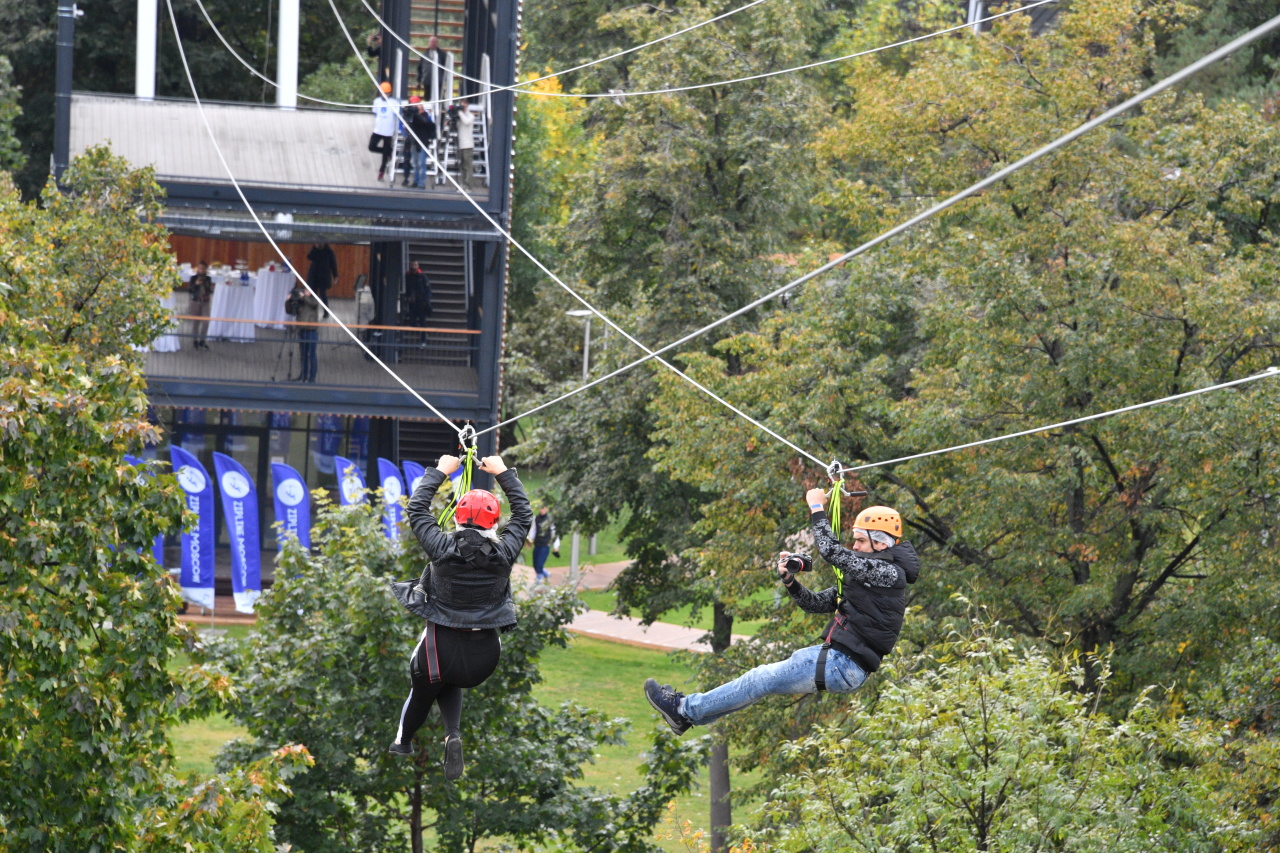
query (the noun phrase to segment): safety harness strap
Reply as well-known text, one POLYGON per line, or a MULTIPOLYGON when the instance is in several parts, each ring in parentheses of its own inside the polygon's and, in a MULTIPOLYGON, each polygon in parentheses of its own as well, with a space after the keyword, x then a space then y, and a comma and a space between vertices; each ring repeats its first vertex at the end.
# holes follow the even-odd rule
POLYGON ((817 692, 826 692, 825 668, 828 652, 830 649, 830 643, 824 643, 821 647, 816 663, 815 672, 815 682, 817 692))

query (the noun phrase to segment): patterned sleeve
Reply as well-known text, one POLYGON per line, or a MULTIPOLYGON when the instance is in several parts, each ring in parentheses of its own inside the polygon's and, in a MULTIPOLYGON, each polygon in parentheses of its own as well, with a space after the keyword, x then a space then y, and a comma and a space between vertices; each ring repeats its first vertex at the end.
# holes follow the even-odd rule
POLYGON ((892 588, 903 584, 901 577, 901 571, 894 563, 878 560, 865 558, 842 546, 833 533, 826 512, 814 512, 810 518, 816 544, 821 555, 827 562, 840 569, 846 578, 874 587, 892 588))
POLYGON ((830 613, 836 611, 838 602, 835 588, 831 587, 819 592, 810 591, 793 576, 793 581, 791 585, 784 585, 792 599, 804 611, 810 613, 830 613))

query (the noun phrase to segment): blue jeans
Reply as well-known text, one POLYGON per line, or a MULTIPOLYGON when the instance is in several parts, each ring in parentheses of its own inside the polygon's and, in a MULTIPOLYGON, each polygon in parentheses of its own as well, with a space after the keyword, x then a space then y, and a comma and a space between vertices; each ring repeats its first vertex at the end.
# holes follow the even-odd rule
POLYGON ((541 578, 545 578, 549 576, 544 567, 551 550, 550 546, 534 546, 532 555, 533 567, 537 576, 541 578))
POLYGON ((425 149, 421 147, 416 147, 412 154, 413 172, 413 182, 414 186, 425 188, 427 157, 427 153, 425 149))
POLYGON ((318 330, 314 328, 301 328, 298 333, 299 346, 301 362, 301 380, 305 382, 312 382, 316 381, 317 365, 317 344, 318 330))
MULTIPOLYGON (((769 695, 795 695, 817 693, 815 677, 817 660, 821 647, 813 646, 798 650, 787 660, 756 667, 735 680, 705 693, 692 693, 683 699, 681 710, 696 725, 709 725, 727 715, 750 705, 769 695)), ((867 674, 858 663, 833 647, 828 652, 825 668, 826 689, 832 693, 847 693, 857 689, 866 681, 867 674)))

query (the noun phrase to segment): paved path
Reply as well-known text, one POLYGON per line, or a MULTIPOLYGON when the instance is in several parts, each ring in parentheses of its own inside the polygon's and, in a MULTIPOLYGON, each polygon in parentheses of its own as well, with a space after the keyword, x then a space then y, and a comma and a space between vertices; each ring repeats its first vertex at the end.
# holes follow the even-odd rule
MULTIPOLYGON (((699 641, 705 632, 698 629, 660 622, 645 626, 634 617, 614 617, 602 611, 590 610, 577 616, 566 628, 570 632, 584 636, 648 648, 667 650, 710 651, 710 645, 699 641)), ((578 589, 600 590, 607 587, 629 563, 618 562, 581 566, 578 589)), ((213 626, 250 625, 256 621, 256 615, 236 613, 232 596, 217 596, 213 618, 213 626)), ((531 567, 517 563, 513 568, 512 578, 516 586, 533 590, 534 573, 531 567)), ((192 604, 180 619, 201 626, 210 625, 210 615, 192 604)), ((569 569, 551 567, 549 585, 554 587, 565 586, 569 581, 569 569)), ((733 642, 740 642, 747 637, 734 634, 733 642)))

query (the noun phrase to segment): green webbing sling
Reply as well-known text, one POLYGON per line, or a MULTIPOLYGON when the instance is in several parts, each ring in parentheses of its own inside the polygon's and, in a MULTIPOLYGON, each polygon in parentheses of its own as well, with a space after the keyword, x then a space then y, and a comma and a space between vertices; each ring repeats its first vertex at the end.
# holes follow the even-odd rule
POLYGON ((461 460, 461 475, 458 481, 453 485, 453 492, 448 503, 437 518, 440 528, 445 529, 446 519, 457 527, 454 521, 458 502, 462 496, 471 490, 473 467, 476 448, 473 444, 466 447, 461 460))
MULTIPOLYGON (((832 488, 829 496, 828 507, 828 514, 833 534, 839 543, 841 526, 841 513, 843 480, 842 476, 832 478, 832 488)), ((831 566, 835 575, 837 586, 838 601, 842 598, 843 574, 840 568, 832 562, 831 566)))

